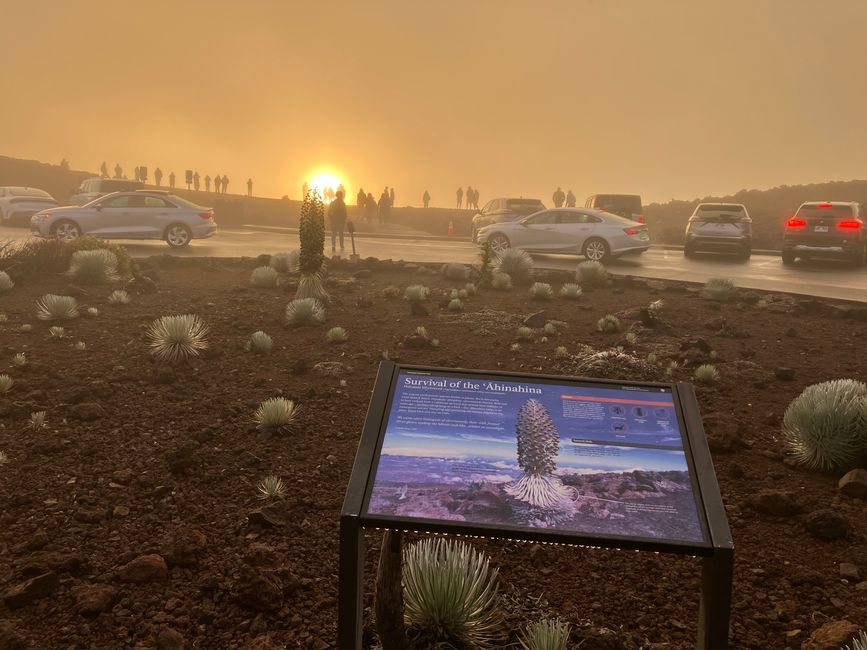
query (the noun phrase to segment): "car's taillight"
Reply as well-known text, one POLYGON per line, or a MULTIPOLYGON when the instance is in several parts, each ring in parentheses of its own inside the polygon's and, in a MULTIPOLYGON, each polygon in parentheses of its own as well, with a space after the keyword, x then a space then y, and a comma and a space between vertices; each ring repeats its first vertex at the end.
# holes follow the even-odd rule
POLYGON ((858 229, 862 227, 862 223, 857 220, 846 220, 838 222, 837 227, 840 229, 858 229))
POLYGON ((802 218, 793 217, 786 221, 786 228, 800 228, 806 226, 806 220, 802 218))
POLYGON ((209 212, 205 212, 199 213, 199 217, 203 219, 213 219, 213 213, 214 212, 210 211, 209 212))
POLYGON ((634 219, 637 223, 644 224, 646 223, 646 219, 644 215, 642 214, 638 214, 634 219))
POLYGON ((830 203, 826 203, 819 203, 818 206, 819 208, 828 209, 826 208, 831 208, 834 206, 830 203))
POLYGON ((632 228, 623 228, 624 232, 628 235, 637 235, 639 231, 639 230, 632 228))

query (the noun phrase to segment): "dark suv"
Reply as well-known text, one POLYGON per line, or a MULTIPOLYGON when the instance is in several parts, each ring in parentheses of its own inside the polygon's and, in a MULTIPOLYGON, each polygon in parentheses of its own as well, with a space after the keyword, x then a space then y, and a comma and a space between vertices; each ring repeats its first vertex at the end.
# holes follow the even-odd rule
POLYGON ((512 222, 545 209, 544 205, 541 200, 528 198, 497 198, 488 202, 472 219, 472 240, 476 244, 478 231, 483 227, 495 223, 512 222))
POLYGON ((794 216, 787 221, 783 239, 782 260, 785 265, 792 265, 797 258, 834 258, 848 260, 859 266, 864 265, 867 260, 867 234, 864 208, 858 202, 838 202, 807 202, 802 204, 794 216))
POLYGON ((641 197, 638 195, 614 194, 599 194, 589 196, 586 200, 585 207, 598 209, 615 214, 639 223, 646 223, 641 197))
POLYGON ((698 251, 716 251, 733 253, 744 260, 751 256, 751 231, 752 221, 744 205, 727 203, 702 203, 697 206, 686 227, 684 247, 684 256, 691 257, 698 251))

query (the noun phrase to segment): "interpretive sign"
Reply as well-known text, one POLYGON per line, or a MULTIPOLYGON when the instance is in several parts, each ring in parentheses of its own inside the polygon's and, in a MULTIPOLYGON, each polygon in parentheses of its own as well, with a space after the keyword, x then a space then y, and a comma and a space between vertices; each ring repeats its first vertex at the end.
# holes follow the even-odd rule
POLYGON ((688 554, 705 557, 700 648, 727 648, 732 552, 731 540, 692 387, 685 384, 658 384, 401 366, 387 362, 381 365, 341 517, 340 648, 359 647, 360 530, 372 527, 473 535, 688 554))

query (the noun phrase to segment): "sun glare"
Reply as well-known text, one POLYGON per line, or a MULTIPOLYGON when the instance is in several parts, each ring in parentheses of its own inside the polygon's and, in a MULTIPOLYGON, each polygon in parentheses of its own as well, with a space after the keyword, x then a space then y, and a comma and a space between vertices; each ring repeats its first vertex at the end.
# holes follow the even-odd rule
POLYGON ((309 189, 318 191, 320 195, 325 201, 330 202, 334 197, 335 192, 339 189, 345 189, 344 183, 339 174, 329 170, 318 170, 310 175, 310 179, 308 182, 309 189))

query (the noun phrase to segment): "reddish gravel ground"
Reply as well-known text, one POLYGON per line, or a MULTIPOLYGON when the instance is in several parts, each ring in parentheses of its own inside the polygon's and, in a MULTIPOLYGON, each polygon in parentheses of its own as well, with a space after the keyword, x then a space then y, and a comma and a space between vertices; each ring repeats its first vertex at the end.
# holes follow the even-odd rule
MULTIPOLYGON (((88 288, 79 303, 99 307, 99 316, 66 321, 67 339, 48 339, 48 324, 34 319, 34 302, 45 293, 69 293, 68 281, 59 276, 23 280, 0 300, 0 369, 16 379, 12 391, 0 399, 0 447, 10 458, 0 471, 0 648, 331 648, 336 638, 338 516, 379 359, 384 351, 403 362, 441 366, 570 373, 574 362, 554 359, 556 346, 607 348, 622 343, 622 335, 595 332, 595 322, 606 313, 620 313, 623 325, 638 330, 637 355, 657 354, 661 365, 678 358, 683 365, 674 378, 688 380, 694 365, 714 359, 722 379, 697 391, 737 549, 730 646, 734 648, 798 647, 826 623, 843 620, 867 627, 867 519, 864 501, 840 494, 837 476, 806 471, 787 464, 779 433, 785 405, 810 383, 841 377, 865 378, 867 333, 863 309, 745 291, 733 303, 713 303, 680 285, 620 279, 577 300, 530 301, 524 288, 506 293, 486 291, 468 300, 463 316, 445 311, 441 292, 429 300, 430 317, 411 316, 404 300, 383 297, 382 288, 420 282, 439 290, 462 286, 411 265, 379 263, 356 279, 350 270, 334 271, 326 326, 287 330, 281 319, 291 293, 245 286, 255 260, 179 260, 162 256, 141 263, 156 282, 157 292, 136 294, 126 307, 107 304, 112 287, 88 288), (144 340, 145 327, 160 315, 190 312, 200 315, 210 327, 208 354, 188 365, 169 369, 151 362, 144 340), (301 405, 300 421, 290 435, 266 439, 258 434, 250 418, 260 401, 281 394, 301 405), (539 310, 569 325, 560 334, 510 350, 522 317, 539 310), (280 508, 262 516, 255 485, 271 472, 282 476, 291 490, 280 508), (636 310, 659 298, 669 329, 642 330, 636 310), (244 351, 245 339, 260 328, 275 338, 273 354, 261 358, 244 351), (420 324, 441 342, 437 349, 417 350, 400 344, 420 324), (32 411, 47 410, 48 430, 32 434, 23 426, 32 411), (350 342, 331 346, 323 340, 326 329, 337 324, 349 330, 350 342), (321 376, 313 366, 333 360, 346 365, 339 376, 321 376), (754 498, 764 490, 784 491, 783 499, 754 498), (11 364, 16 352, 26 353, 28 365, 11 364), (782 503, 778 516, 760 511, 782 503)), ((588 638, 582 648, 694 648, 700 566, 696 559, 506 542, 479 542, 500 569, 508 621, 515 626, 540 613, 556 613, 573 624, 573 642, 588 638)), ((369 533, 368 576, 375 570, 379 534, 369 533)), ((549 275, 557 290, 564 277, 549 275)))

